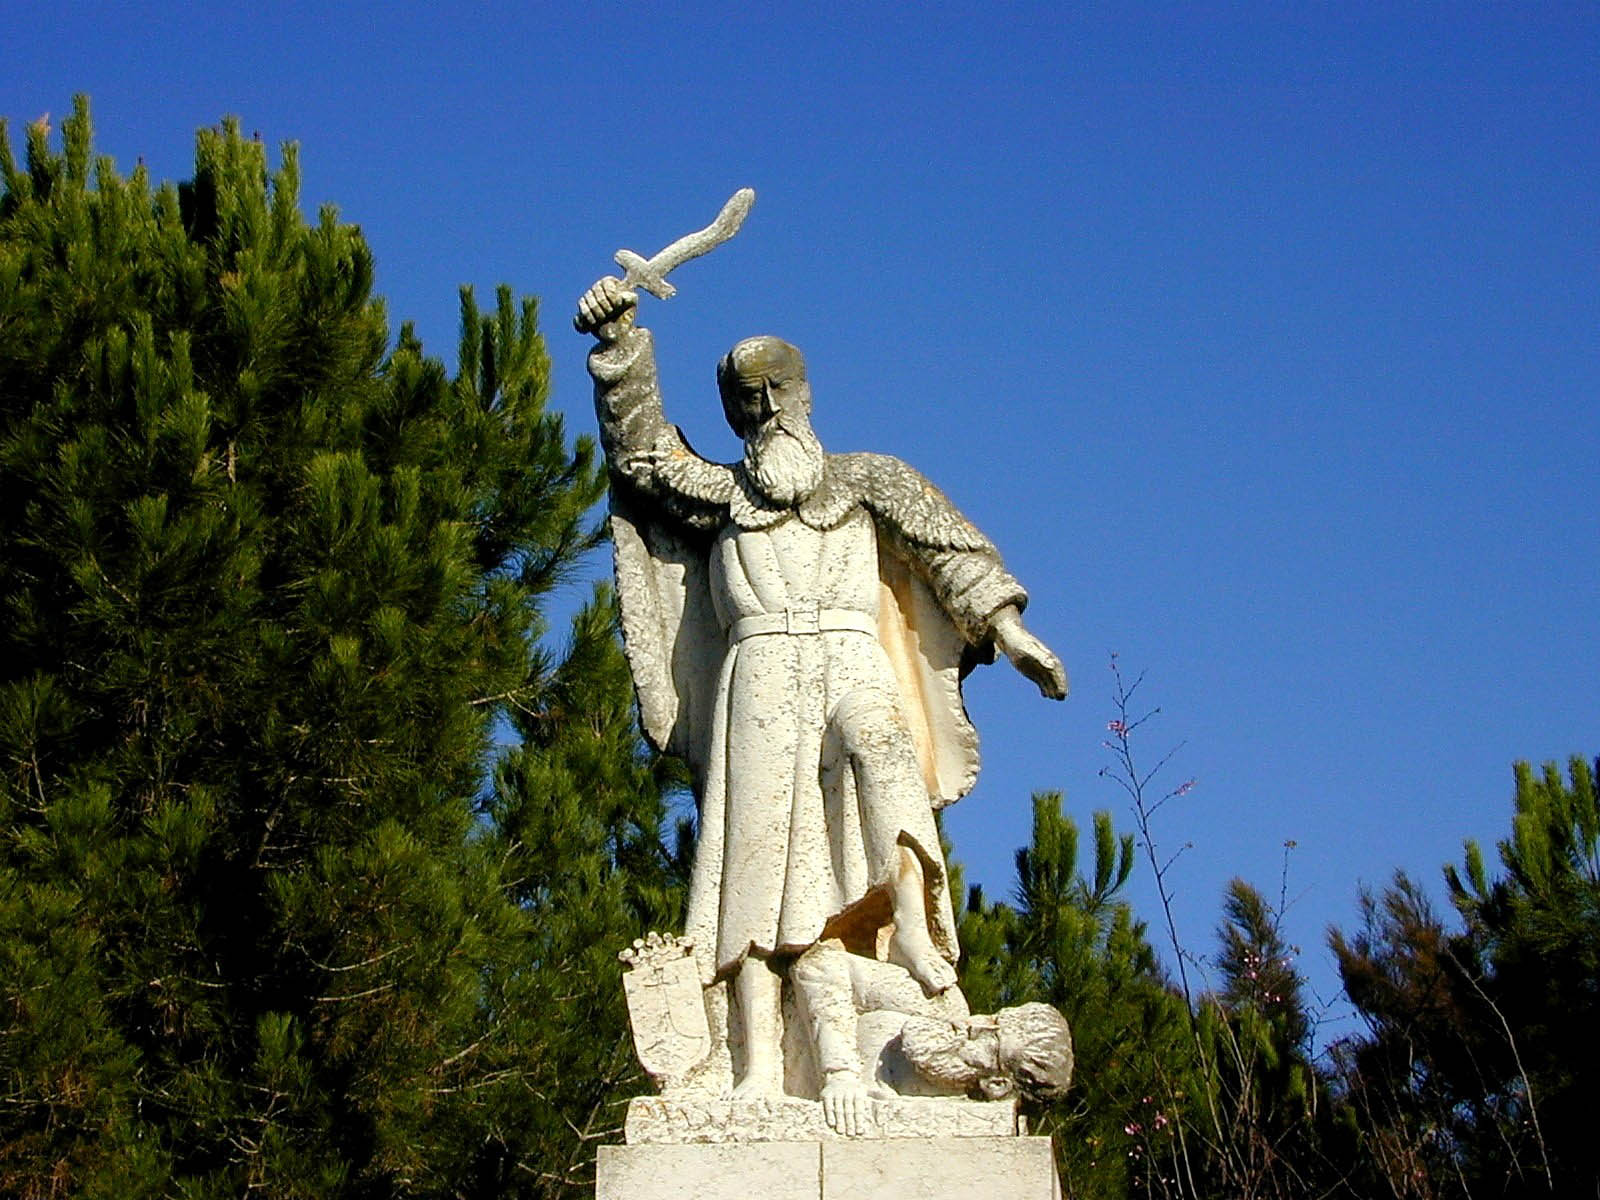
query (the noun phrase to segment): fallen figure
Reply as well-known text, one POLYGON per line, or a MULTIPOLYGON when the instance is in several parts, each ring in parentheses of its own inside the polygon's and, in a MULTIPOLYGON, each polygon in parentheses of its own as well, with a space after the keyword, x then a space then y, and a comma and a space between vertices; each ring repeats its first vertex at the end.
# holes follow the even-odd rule
POLYGON ((828 1125, 837 1133, 860 1137, 868 1120, 869 1100, 909 1096, 964 1096, 995 1101, 1019 1093, 1028 1099, 1049 1100, 1064 1094, 1070 1083, 1074 1062, 1069 1026, 1057 1009, 1042 1003, 1028 1003, 988 1015, 972 1015, 958 986, 930 996, 906 968, 849 951, 840 938, 828 938, 813 945, 795 960, 789 971, 801 1031, 808 1037, 820 1081, 820 1098, 828 1125))

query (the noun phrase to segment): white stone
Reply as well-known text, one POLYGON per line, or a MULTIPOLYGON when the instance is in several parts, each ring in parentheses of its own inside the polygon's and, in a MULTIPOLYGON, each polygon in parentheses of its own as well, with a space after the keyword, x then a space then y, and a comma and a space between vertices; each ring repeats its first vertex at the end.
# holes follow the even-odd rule
MULTIPOLYGON (((723 413, 745 445, 741 461, 725 465, 699 457, 664 413, 650 332, 635 325, 639 288, 666 298, 665 272, 733 236, 754 197, 740 192, 713 224, 651 258, 619 251, 626 278, 604 277, 580 298, 575 326, 599 339, 588 360, 612 487, 612 532, 624 642, 647 739, 690 764, 700 817, 684 937, 641 940, 626 986, 640 1059, 668 1099, 767 1099, 778 1130, 814 1128, 818 1111, 787 1104, 786 1090, 820 1101, 837 1127, 897 1130, 900 1109, 863 1106, 937 1085, 993 1099, 1015 1084, 998 1063, 1001 1030, 967 1025, 996 1044, 952 1079, 922 1060, 899 1073, 882 1062, 890 1042, 928 1044, 926 997, 957 996, 955 915, 934 812, 970 791, 978 769, 977 741, 961 700, 964 670, 1001 652, 1048 697, 1062 699, 1068 685, 1060 660, 1020 622, 1027 595, 991 543, 913 467, 883 454, 827 454, 811 428, 812 397, 800 351, 770 335, 740 341, 716 369, 723 413), (804 1000, 814 1011, 804 1032, 835 1044, 789 1053, 783 997, 792 963, 822 942, 895 964, 914 997, 896 1008, 861 1000, 845 969, 823 973, 804 1000), (698 1006, 682 951, 691 951, 707 1004, 698 1006)), ((743 1131, 755 1109, 733 1107, 710 1125, 743 1131)), ((651 1126, 681 1131, 697 1111, 685 1107, 651 1126)), ((964 1000, 948 1020, 968 1019, 964 1000)))
POLYGON ((596 1166, 596 1200, 769 1200, 818 1200, 821 1195, 821 1146, 816 1142, 799 1143, 702 1145, 600 1146, 596 1166))
POLYGON ((833 1200, 1061 1200, 1049 1138, 939 1138, 897 1140, 778 1142, 707 1145, 603 1146, 598 1150, 596 1200, 833 1200))
POLYGON ((707 1059, 712 1047, 706 1000, 692 956, 692 946, 687 940, 653 932, 618 954, 625 966, 623 982, 637 1058, 658 1086, 671 1087, 707 1059))
MULTIPOLYGON (((627 1144, 711 1144, 760 1142, 833 1141, 843 1137, 829 1128, 819 1102, 791 1097, 761 1100, 682 1100, 664 1097, 636 1097, 630 1101, 625 1123, 627 1144)), ((867 1118, 861 1135, 862 1139, 950 1138, 1001 1138, 1014 1140, 1020 1125, 1015 1101, 980 1102, 953 1097, 876 1099, 867 1101, 867 1118)))
POLYGON ((1061 1195, 1050 1139, 1045 1136, 1007 1139, 948 1139, 832 1142, 824 1144, 821 1200, 1059 1200, 1061 1195))

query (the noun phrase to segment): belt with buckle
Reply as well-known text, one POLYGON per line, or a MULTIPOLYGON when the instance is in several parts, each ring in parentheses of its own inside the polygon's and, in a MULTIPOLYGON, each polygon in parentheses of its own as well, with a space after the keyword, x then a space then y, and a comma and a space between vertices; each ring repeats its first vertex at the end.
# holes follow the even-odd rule
POLYGON ((850 631, 877 635, 877 621, 873 616, 859 611, 838 609, 790 608, 783 611, 742 617, 732 623, 729 633, 730 643, 736 643, 751 637, 776 634, 815 635, 827 632, 850 631))

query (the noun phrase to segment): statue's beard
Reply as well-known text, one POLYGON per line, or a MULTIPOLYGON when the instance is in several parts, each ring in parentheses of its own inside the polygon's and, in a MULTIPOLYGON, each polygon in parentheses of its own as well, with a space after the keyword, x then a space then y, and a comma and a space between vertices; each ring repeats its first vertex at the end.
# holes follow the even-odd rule
POLYGON ((780 413, 768 420, 746 439, 743 463, 748 477, 762 497, 777 506, 791 506, 811 495, 821 483, 826 460, 824 450, 805 417, 794 413, 780 413))

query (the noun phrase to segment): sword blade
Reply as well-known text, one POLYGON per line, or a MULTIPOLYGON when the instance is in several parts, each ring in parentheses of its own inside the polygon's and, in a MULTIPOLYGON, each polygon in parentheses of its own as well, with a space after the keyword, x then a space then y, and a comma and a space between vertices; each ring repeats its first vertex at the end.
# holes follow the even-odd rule
POLYGON ((673 242, 646 262, 631 251, 620 250, 614 258, 625 270, 624 283, 632 287, 639 287, 663 298, 671 295, 675 289, 665 282, 665 276, 682 263, 706 253, 732 238, 739 230, 755 199, 754 189, 743 188, 733 194, 710 225, 673 242))

